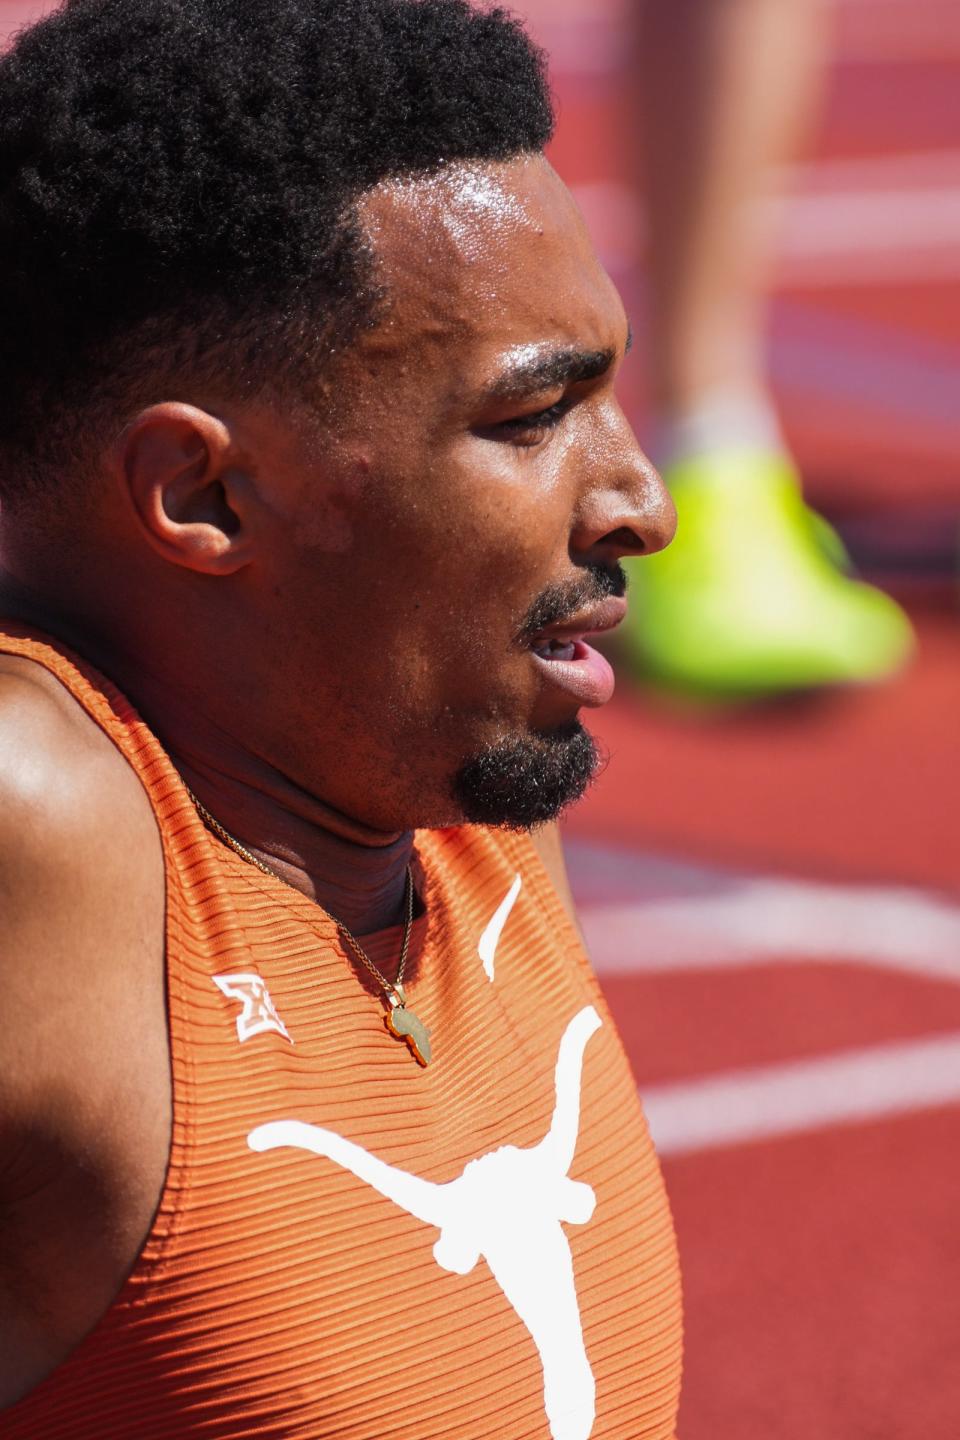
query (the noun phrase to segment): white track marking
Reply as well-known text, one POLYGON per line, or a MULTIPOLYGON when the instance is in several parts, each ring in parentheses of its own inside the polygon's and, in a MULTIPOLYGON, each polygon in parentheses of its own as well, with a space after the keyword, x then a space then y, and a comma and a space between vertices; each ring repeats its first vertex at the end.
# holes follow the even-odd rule
POLYGON ((488 979, 493 983, 494 977, 496 952, 504 927, 521 890, 522 876, 518 873, 506 895, 483 932, 478 944, 478 952, 488 979))
POLYGON ((955 146, 932 149, 900 151, 860 156, 827 157, 785 165, 774 171, 776 189, 786 188, 793 193, 832 193, 844 196, 874 192, 938 190, 953 191, 960 173, 960 148, 955 146))
POLYGON ((816 193, 798 194, 787 199, 776 219, 767 209, 763 216, 778 225, 777 256, 779 269, 785 279, 802 274, 833 284, 872 284, 881 279, 908 279, 932 282, 946 275, 960 275, 960 261, 955 250, 960 241, 960 193, 955 187, 960 174, 959 166, 953 186, 921 189, 900 187, 878 192, 816 193))
MULTIPOLYGON (((828 284, 861 285, 893 280, 932 283, 960 273, 960 149, 932 152, 916 152, 866 160, 834 161, 791 167, 779 174, 770 198, 759 203, 756 222, 763 229, 774 228, 779 278, 785 281, 800 280, 828 284)), ((605 263, 618 270, 637 263, 645 250, 647 225, 641 198, 631 186, 615 180, 598 180, 577 185, 575 192, 605 263)))
POLYGON ((836 1126, 880 1120, 920 1110, 960 1102, 960 1032, 880 1046, 740 1072, 725 1073, 690 1082, 642 1089, 641 1096, 652 1134, 661 1156, 678 1156, 836 1126))
POLYGON ((621 853, 569 842, 568 863, 580 920, 598 974, 634 974, 715 969, 822 960, 851 962, 960 983, 960 903, 911 887, 825 883, 794 878, 750 876, 638 854, 621 853))
POLYGON ((960 907, 921 893, 873 887, 842 887, 783 880, 744 879, 722 894, 619 905, 582 907, 578 914, 598 973, 643 973, 766 965, 772 960, 845 960, 960 982, 960 907))

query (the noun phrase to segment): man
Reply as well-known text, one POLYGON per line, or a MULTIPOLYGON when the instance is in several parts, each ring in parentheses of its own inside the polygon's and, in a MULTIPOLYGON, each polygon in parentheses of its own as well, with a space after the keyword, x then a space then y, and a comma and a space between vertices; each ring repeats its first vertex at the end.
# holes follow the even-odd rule
POLYGON ((4 894, 0 1290, 3 1435, 181 1437, 672 1437, 681 1345, 677 1269, 670 1215, 627 1065, 576 938, 553 820, 588 784, 597 760, 578 712, 609 697, 610 668, 583 638, 623 617, 621 557, 657 550, 670 538, 673 512, 613 398, 628 324, 566 191, 541 154, 552 124, 541 58, 513 20, 452 0, 78 0, 21 37, 0 68, 3 638, 0 642, 0 870, 4 894))

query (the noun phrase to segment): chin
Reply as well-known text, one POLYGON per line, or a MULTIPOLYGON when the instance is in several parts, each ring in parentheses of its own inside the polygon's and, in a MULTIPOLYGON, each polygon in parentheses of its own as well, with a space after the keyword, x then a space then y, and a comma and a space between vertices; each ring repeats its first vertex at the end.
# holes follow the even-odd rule
POLYGON ((502 739, 466 758, 453 777, 451 791, 461 821, 512 830, 527 831, 550 822, 583 796, 601 766, 595 741, 578 719, 552 729, 502 739))

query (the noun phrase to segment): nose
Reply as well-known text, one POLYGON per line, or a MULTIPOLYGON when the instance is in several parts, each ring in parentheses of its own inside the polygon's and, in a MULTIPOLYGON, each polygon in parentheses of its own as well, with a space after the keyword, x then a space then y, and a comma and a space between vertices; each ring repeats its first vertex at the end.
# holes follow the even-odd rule
POLYGON ((674 503, 655 468, 639 446, 631 428, 616 402, 611 403, 600 424, 593 427, 589 442, 575 460, 583 469, 570 543, 572 557, 580 563, 611 564, 624 557, 654 553, 669 544, 677 527, 674 503))

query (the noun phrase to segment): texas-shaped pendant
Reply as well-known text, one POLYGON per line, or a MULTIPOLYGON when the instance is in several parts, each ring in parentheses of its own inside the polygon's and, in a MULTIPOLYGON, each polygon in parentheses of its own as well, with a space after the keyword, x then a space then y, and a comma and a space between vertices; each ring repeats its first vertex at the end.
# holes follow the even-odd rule
POLYGON ((426 1066, 431 1060, 431 1050, 428 1030, 415 1013, 407 1007, 404 994, 399 986, 395 986, 393 991, 388 997, 390 1008, 385 1018, 386 1027, 396 1037, 405 1041, 414 1057, 421 1066, 426 1066))

